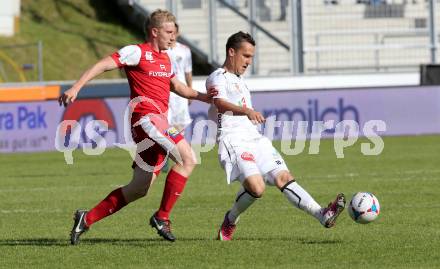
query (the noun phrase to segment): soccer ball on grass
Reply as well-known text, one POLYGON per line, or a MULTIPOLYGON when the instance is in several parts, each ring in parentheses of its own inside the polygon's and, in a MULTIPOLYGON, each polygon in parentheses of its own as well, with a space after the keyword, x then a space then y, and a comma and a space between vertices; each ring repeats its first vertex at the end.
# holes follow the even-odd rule
POLYGON ((378 217, 380 210, 380 205, 378 200, 373 194, 366 192, 359 192, 354 194, 351 200, 348 208, 348 212, 350 216, 354 221, 358 223, 365 224, 369 223, 373 221, 378 217))

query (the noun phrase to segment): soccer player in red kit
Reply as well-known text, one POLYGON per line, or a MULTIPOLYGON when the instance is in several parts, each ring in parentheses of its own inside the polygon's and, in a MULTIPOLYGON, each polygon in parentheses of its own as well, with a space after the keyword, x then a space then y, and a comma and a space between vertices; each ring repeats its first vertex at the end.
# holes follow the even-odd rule
POLYGON ((163 10, 157 10, 149 16, 146 26, 147 34, 147 42, 136 45, 128 45, 111 55, 102 59, 84 73, 76 83, 59 97, 60 104, 67 105, 75 100, 80 89, 89 81, 103 72, 123 67, 126 73, 131 92, 130 100, 132 132, 133 139, 137 144, 137 155, 133 163, 133 176, 131 182, 120 188, 115 189, 103 200, 90 210, 77 210, 74 215, 74 225, 71 231, 71 244, 77 244, 81 234, 88 230, 92 224, 116 212, 128 204, 146 195, 150 187, 160 172, 160 166, 169 151, 170 156, 176 163, 168 173, 160 206, 150 219, 150 225, 155 228, 160 236, 173 242, 175 238, 171 231, 169 216, 173 207, 183 190, 187 180, 196 164, 193 152, 188 142, 174 128, 169 126, 167 122, 166 112, 168 108, 170 89, 181 96, 190 99, 209 102, 216 93, 212 91, 207 94, 200 93, 188 87, 182 83, 174 76, 169 58, 166 51, 175 39, 175 17, 170 12, 163 10), (146 140, 155 142, 145 147, 146 140))

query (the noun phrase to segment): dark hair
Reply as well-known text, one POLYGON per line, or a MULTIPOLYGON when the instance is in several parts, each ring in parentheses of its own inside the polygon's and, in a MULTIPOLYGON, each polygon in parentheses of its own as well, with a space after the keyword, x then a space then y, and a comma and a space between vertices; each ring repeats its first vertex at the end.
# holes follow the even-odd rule
POLYGON ((253 45, 254 46, 256 45, 255 41, 249 33, 245 33, 241 31, 238 32, 230 36, 227 41, 226 46, 226 55, 228 55, 228 52, 229 48, 232 48, 236 50, 239 48, 242 42, 247 42, 253 45))

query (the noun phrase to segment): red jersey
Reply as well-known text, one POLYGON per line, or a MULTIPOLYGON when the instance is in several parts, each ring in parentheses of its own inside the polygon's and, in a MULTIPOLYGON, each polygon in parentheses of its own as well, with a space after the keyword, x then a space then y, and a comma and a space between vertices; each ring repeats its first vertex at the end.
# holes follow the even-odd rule
POLYGON ((138 119, 144 115, 151 113, 156 114, 166 113, 168 109, 170 90, 170 81, 174 76, 171 63, 168 55, 165 50, 161 52, 156 51, 147 43, 135 45, 129 45, 112 54, 111 57, 115 61, 119 68, 124 68, 130 88, 130 98, 133 99, 139 96, 146 97, 148 101, 137 104, 133 112, 133 117, 138 119))

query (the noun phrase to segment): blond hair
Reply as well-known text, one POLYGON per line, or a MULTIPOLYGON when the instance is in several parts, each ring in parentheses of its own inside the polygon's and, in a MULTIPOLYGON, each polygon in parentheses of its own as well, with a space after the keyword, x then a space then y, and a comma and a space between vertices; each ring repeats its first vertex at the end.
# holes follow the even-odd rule
POLYGON ((174 15, 170 12, 166 10, 158 9, 151 13, 150 15, 146 20, 145 25, 145 29, 147 37, 148 36, 152 28, 159 28, 164 24, 162 23, 171 22, 176 23, 176 19, 174 15))

